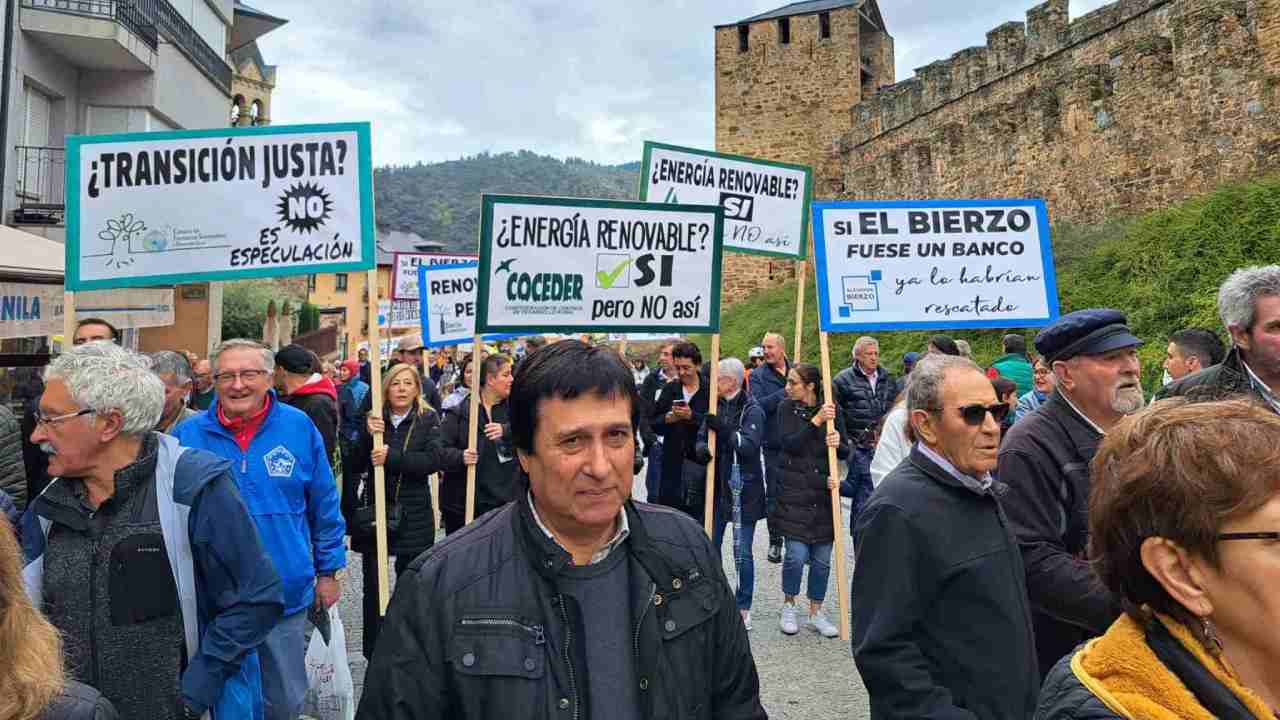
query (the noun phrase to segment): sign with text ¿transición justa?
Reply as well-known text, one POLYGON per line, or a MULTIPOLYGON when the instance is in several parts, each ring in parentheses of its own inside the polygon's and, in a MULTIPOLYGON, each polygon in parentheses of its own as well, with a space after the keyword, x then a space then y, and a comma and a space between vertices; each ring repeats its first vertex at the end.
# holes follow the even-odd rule
POLYGON ((367 270, 374 266, 374 228, 369 124, 353 123, 68 137, 67 144, 66 288, 71 291, 190 282, 367 270))
MULTIPOLYGON (((420 307, 424 309, 421 323, 423 340, 426 347, 440 347, 472 342, 475 335, 479 262, 475 261, 450 264, 422 264, 418 268, 419 279, 417 283, 420 294, 420 307)), ((485 334, 482 339, 486 341, 507 339, 516 336, 512 334, 485 334)))
POLYGON ((652 202, 717 205, 724 209, 725 226, 724 247, 730 251, 778 256, 799 260, 804 259, 810 209, 812 171, 809 167, 768 161, 646 141, 643 153, 640 200, 652 202))
POLYGON ((1060 315, 1046 206, 1042 200, 1031 200, 871 201, 818 202, 814 204, 815 259, 821 329, 828 332, 1035 327, 1046 325, 1060 315))
POLYGON ((420 297, 419 288, 419 267, 426 265, 442 265, 473 262, 478 258, 475 254, 419 253, 398 253, 393 254, 392 298, 398 300, 418 302, 420 297))
POLYGON ((716 206, 679 205, 525 196, 484 195, 482 202, 477 333, 611 332, 651 332, 714 333, 719 331, 723 210, 716 206))

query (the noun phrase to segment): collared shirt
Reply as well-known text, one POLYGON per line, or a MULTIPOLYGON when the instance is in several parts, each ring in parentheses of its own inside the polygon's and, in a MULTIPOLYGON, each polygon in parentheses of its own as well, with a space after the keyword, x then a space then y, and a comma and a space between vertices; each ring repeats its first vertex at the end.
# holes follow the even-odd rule
POLYGON ((916 446, 925 456, 945 470, 953 477, 966 487, 976 492, 982 493, 988 490, 993 482, 990 473, 984 474, 982 478, 975 478, 960 471, 944 457, 922 443, 917 442, 916 446))
MULTIPOLYGON (((612 539, 592 555, 589 565, 595 565, 605 560, 613 550, 629 537, 629 524, 624 507, 619 513, 618 530, 612 539)), ((572 553, 559 542, 540 518, 531 494, 527 493, 527 501, 535 521, 544 534, 565 551, 572 553)))
POLYGON ((1275 412, 1280 413, 1280 399, 1273 393, 1268 385, 1262 381, 1242 359, 1241 364, 1245 369, 1252 387, 1255 391, 1259 393, 1262 397, 1275 412))
POLYGON ((1059 390, 1058 394, 1075 413, 1080 417, 1101 436, 1105 436, 1106 432, 1085 414, 1073 403, 1066 393, 1059 390))
POLYGON ((875 392, 878 380, 878 370, 867 373, 860 363, 855 360, 854 365, 859 373, 861 373, 869 382, 872 392, 875 392))

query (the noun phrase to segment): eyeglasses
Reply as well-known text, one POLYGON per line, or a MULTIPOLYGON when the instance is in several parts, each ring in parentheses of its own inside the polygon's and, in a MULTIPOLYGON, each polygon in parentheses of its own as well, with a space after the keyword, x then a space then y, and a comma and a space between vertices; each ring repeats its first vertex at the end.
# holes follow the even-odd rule
POLYGON ((981 426, 989 412, 997 424, 1002 423, 1009 412, 1008 404, 998 403, 989 406, 978 404, 969 405, 958 408, 962 418, 968 426, 981 426))
POLYGON ((1235 540, 1250 540, 1254 539, 1263 540, 1280 540, 1280 532, 1274 531, 1266 531, 1264 532, 1242 532, 1222 533, 1217 535, 1216 539, 1220 541, 1235 540))
POLYGON ((1033 372, 1035 376, 1048 375, 1050 374, 1050 370, 1046 368, 1035 368, 1033 372))
POLYGON ((46 427, 55 425, 74 418, 94 413, 94 409, 84 409, 55 416, 45 416, 38 408, 32 414, 37 425, 46 427))
POLYGON ((218 373, 212 376, 215 383, 219 385, 233 385, 238 377, 243 383, 248 384, 260 379, 271 373, 265 370, 253 369, 255 370, 244 370, 237 372, 224 372, 218 373))

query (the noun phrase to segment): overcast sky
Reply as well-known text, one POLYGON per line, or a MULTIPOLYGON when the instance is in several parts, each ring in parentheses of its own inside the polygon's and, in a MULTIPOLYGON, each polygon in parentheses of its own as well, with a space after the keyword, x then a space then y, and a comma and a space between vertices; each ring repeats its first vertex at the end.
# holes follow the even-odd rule
MULTIPOLYGON (((318 3, 313 0, 249 0, 250 6, 289 19, 288 24, 259 40, 266 62, 279 66, 271 119, 274 124, 371 120, 376 165, 443 161, 484 151, 501 152, 526 149, 559 157, 574 156, 609 164, 637 161, 645 139, 706 148, 714 145, 714 96, 713 25, 730 23, 786 4, 785 0, 598 0, 491 0, 440 2, 433 0, 352 0, 318 3)), ((982 10, 958 0, 878 0, 896 47, 898 81, 912 76, 914 69, 968 46, 985 44, 985 32, 1008 20, 1021 20, 1037 0, 979 0, 982 10)), ((1108 0, 1070 0, 1072 19, 1101 6, 1108 0)))

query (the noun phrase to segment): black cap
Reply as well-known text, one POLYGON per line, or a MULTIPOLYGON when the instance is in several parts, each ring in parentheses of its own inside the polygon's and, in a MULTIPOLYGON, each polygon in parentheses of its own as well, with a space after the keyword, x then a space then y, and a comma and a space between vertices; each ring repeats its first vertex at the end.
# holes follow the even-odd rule
POLYGON ((310 352, 298 344, 290 344, 280 349, 275 355, 276 365, 280 367, 286 372, 293 374, 312 374, 312 361, 310 352))
POLYGON ((1142 341, 1132 334, 1127 325, 1127 317, 1118 310, 1103 308, 1076 311, 1063 316, 1040 331, 1035 340, 1035 346, 1049 365, 1060 360, 1064 361, 1076 356, 1100 354, 1122 348, 1141 345, 1142 341))

